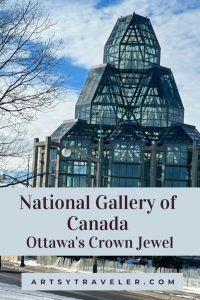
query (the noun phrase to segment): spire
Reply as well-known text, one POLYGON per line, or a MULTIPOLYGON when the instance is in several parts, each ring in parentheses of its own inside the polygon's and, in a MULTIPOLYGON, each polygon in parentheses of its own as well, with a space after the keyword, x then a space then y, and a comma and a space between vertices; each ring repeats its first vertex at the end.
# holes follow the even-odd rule
POLYGON ((155 64, 160 64, 160 46, 157 39, 150 21, 149 19, 133 13, 133 14, 128 16, 119 18, 111 33, 111 34, 106 43, 104 50, 104 63, 108 63, 120 69, 142 69, 148 67, 150 67, 155 64))

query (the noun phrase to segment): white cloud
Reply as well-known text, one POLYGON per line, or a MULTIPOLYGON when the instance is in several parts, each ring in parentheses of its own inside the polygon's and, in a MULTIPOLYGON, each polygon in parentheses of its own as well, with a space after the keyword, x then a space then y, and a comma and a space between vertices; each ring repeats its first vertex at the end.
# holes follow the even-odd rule
POLYGON ((200 103, 199 99, 200 89, 199 78, 200 80, 200 36, 199 32, 200 24, 200 5, 198 9, 190 9, 194 3, 199 3, 194 0, 190 1, 171 0, 167 1, 155 0, 124 0, 115 5, 111 5, 100 9, 95 8, 98 1, 86 0, 74 0, 73 2, 69 0, 47 0, 47 8, 53 18, 58 21, 54 29, 56 37, 63 40, 63 47, 59 55, 70 58, 73 64, 89 69, 92 65, 101 64, 103 59, 103 47, 117 19, 134 11, 145 16, 149 15, 162 49, 161 64, 172 69, 185 107, 185 122, 196 125, 200 129, 199 117, 200 103))
POLYGON ((78 95, 76 91, 72 90, 68 92, 66 96, 67 100, 62 102, 54 108, 51 112, 45 113, 39 113, 36 121, 29 125, 29 130, 30 136, 31 138, 38 137, 42 139, 43 139, 47 136, 50 136, 62 122, 63 120, 72 119, 74 118, 75 104, 78 97, 78 95))

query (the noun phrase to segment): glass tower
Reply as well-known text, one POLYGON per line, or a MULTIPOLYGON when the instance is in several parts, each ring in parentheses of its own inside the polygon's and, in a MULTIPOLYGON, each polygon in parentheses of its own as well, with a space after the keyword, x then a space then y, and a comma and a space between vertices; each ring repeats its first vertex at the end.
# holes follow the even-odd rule
POLYGON ((200 158, 199 154, 200 144, 200 134, 195 127, 184 123, 184 108, 171 70, 160 65, 161 49, 149 19, 133 13, 133 14, 119 19, 113 29, 105 45, 104 50, 103 64, 92 68, 76 104, 74 120, 65 121, 44 141, 34 140, 33 186, 64 187, 92 187, 96 186, 113 187, 181 187, 200 186, 200 158))

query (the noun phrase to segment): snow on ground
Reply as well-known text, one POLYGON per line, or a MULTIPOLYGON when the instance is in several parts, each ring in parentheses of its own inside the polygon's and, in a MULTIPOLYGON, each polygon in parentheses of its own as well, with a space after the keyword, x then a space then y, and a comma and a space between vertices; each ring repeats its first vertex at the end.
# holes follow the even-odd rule
POLYGON ((65 300, 63 299, 70 300, 75 300, 75 298, 61 297, 63 296, 54 295, 49 293, 45 293, 37 291, 22 291, 21 288, 17 287, 17 286, 0 283, 0 300, 65 300))
POLYGON ((187 292, 200 295, 200 287, 192 287, 184 286, 183 289, 184 292, 187 292))

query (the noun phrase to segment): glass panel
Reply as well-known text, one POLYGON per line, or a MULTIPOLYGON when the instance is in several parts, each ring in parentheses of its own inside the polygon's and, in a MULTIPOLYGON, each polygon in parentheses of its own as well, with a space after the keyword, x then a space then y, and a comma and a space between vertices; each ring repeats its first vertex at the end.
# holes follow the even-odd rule
POLYGON ((166 163, 168 164, 183 165, 187 165, 188 159, 188 149, 187 145, 175 144, 171 144, 173 145, 167 146, 167 152, 166 163))
POLYGON ((55 187, 55 175, 49 175, 48 178, 48 187, 55 187))
POLYGON ((140 181, 139 179, 123 178, 112 178, 112 187, 139 187, 140 185, 140 181))
POLYGON ((141 158, 141 146, 138 144, 133 144, 133 142, 120 142, 114 144, 114 153, 113 160, 115 161, 130 162, 139 163, 141 158))
POLYGON ((166 179, 169 180, 188 180, 189 178, 189 169, 186 167, 180 167, 170 166, 172 167, 167 166, 166 169, 166 179))
POLYGON ((140 165, 126 164, 120 164, 114 163, 112 167, 112 176, 127 177, 140 177, 140 165))
POLYGON ((62 175, 60 176, 59 177, 59 186, 62 187, 84 187, 88 186, 86 184, 86 180, 87 180, 86 176, 78 176, 62 175))

